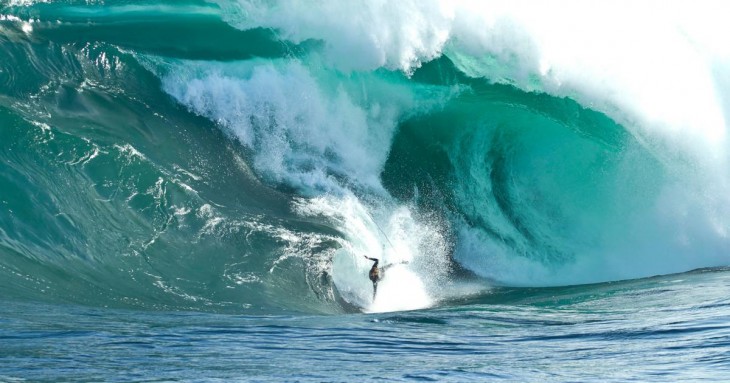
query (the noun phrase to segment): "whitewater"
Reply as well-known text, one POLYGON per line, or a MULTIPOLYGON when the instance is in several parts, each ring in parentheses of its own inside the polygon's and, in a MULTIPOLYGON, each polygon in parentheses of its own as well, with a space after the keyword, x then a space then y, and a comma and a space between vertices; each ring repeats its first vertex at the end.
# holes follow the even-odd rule
POLYGON ((730 31, 723 2, 452 1, 206 1, 54 1, 8 0, 0 3, 0 340, 0 381, 177 381, 530 380, 635 381, 697 380, 720 381, 728 369, 730 287, 730 152, 730 47, 725 41, 730 31), (389 267, 374 297, 365 256, 389 267))

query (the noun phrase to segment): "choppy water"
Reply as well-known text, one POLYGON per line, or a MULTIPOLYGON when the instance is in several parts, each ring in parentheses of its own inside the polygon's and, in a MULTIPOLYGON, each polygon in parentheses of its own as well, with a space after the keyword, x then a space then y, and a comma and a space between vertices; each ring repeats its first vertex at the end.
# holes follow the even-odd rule
POLYGON ((607 382, 726 381, 730 368, 730 297, 730 272, 726 270, 704 270, 699 272, 633 281, 586 286, 544 289, 499 289, 489 294, 435 309, 394 313, 323 316, 297 315, 255 316, 190 312, 144 311, 96 308, 51 304, 2 302, 0 377, 3 381, 267 381, 594 381, 607 382))
POLYGON ((0 380, 271 380, 351 381, 360 379, 618 381, 719 380, 727 370, 728 339, 729 191, 727 118, 730 107, 730 50, 724 40, 730 31, 718 4, 632 3, 457 1, 346 2, 210 1, 11 1, 0 2, 0 337, 0 380), (390 264, 408 261, 389 270, 374 301, 364 254, 390 264))

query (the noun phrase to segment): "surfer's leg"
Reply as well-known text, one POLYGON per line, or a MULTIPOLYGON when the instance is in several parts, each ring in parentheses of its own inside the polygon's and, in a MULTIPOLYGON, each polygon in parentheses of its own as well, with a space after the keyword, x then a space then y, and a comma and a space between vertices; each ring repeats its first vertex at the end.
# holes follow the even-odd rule
POLYGON ((373 300, 375 299, 377 291, 377 281, 374 281, 373 284, 373 290, 374 288, 373 295, 373 300))
POLYGON ((407 264, 410 262, 406 261, 401 261, 401 262, 389 264, 381 268, 382 271, 388 270, 390 268, 394 266, 399 265, 407 264))

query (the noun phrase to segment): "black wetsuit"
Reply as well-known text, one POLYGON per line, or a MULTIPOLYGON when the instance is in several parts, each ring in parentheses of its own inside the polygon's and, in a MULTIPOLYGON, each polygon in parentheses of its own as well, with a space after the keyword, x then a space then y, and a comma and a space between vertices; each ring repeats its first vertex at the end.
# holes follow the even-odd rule
POLYGON ((366 256, 366 258, 372 261, 374 261, 374 263, 369 272, 369 279, 372 281, 373 285, 374 292, 373 293, 373 298, 374 300, 377 292, 377 286, 378 282, 381 278, 381 272, 378 266, 379 260, 374 258, 370 258, 366 256))

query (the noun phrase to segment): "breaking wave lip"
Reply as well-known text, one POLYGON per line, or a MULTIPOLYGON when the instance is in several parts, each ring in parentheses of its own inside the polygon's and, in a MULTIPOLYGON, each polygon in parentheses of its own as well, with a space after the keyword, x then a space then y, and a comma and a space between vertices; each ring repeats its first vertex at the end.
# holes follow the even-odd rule
POLYGON ((374 70, 382 67, 411 73, 424 63, 445 54, 467 75, 515 85, 523 90, 545 92, 558 97, 572 97, 583 105, 607 114, 638 135, 668 135, 675 146, 686 140, 710 149, 717 155, 725 143, 725 123, 722 99, 727 99, 727 89, 718 89, 716 80, 727 73, 727 59, 730 49, 719 40, 730 29, 714 8, 671 2, 658 7, 652 4, 635 5, 625 1, 608 4, 592 4, 570 0, 547 4, 535 4, 523 1, 406 1, 386 4, 366 2, 342 3, 327 0, 315 8, 301 1, 287 2, 285 6, 241 0, 236 2, 218 2, 227 12, 227 21, 240 29, 267 27, 277 29, 281 38, 298 42, 313 39, 324 41, 325 62, 341 71, 374 70), (621 28, 615 28, 615 20, 621 20, 621 28))

